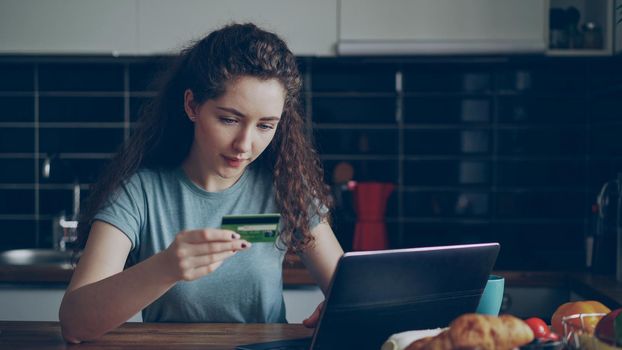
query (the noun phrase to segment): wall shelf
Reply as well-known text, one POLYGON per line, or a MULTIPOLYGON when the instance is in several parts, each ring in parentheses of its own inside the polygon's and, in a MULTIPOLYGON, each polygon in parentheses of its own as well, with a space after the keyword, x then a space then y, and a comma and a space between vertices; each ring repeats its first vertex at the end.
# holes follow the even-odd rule
POLYGON ((550 12, 548 23, 549 27, 548 36, 549 49, 545 52, 547 56, 558 57, 590 57, 609 56, 613 54, 614 36, 615 27, 614 18, 615 5, 613 0, 547 0, 549 4, 549 10, 554 9, 555 14, 550 12), (568 25, 559 30, 553 27, 560 26, 568 17, 568 12, 570 8, 578 10, 578 23, 574 31, 568 31, 568 25), (590 35, 583 27, 587 22, 595 24, 600 34, 590 35), (600 37, 600 47, 597 42, 596 36, 600 37))

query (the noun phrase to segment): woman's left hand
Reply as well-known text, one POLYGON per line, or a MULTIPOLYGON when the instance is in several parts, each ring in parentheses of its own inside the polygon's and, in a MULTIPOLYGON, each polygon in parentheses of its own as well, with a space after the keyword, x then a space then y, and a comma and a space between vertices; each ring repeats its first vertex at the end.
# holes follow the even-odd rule
POLYGON ((310 316, 302 322, 305 327, 310 328, 314 328, 316 327, 320 317, 320 315, 326 301, 322 301, 316 308, 312 315, 310 316))

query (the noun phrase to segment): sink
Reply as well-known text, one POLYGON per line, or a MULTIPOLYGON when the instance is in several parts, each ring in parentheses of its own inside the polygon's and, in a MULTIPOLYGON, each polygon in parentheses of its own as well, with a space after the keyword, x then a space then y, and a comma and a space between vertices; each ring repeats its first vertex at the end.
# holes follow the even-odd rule
POLYGON ((0 265, 24 266, 41 265, 72 265, 74 253, 71 251, 61 251, 50 249, 14 249, 16 250, 11 250, 0 252, 0 265))

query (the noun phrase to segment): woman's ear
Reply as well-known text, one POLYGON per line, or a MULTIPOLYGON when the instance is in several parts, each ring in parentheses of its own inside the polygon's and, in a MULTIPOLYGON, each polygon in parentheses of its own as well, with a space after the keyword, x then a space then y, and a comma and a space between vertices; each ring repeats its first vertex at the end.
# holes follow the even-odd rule
POLYGON ((189 89, 187 89, 184 93, 184 109, 189 119, 193 122, 195 122, 197 118, 198 113, 196 103, 194 100, 194 97, 193 92, 189 89))

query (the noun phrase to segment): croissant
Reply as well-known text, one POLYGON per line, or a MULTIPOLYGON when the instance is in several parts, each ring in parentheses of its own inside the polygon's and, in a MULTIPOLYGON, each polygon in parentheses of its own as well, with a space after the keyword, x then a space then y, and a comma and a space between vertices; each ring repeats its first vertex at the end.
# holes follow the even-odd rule
POLYGON ((448 329, 435 336, 420 339, 410 344, 405 350, 444 350, 461 349, 468 350, 472 349, 485 350, 509 350, 531 342, 535 337, 528 325, 521 320, 511 315, 503 315, 499 317, 475 314, 465 314, 452 321, 448 329))

